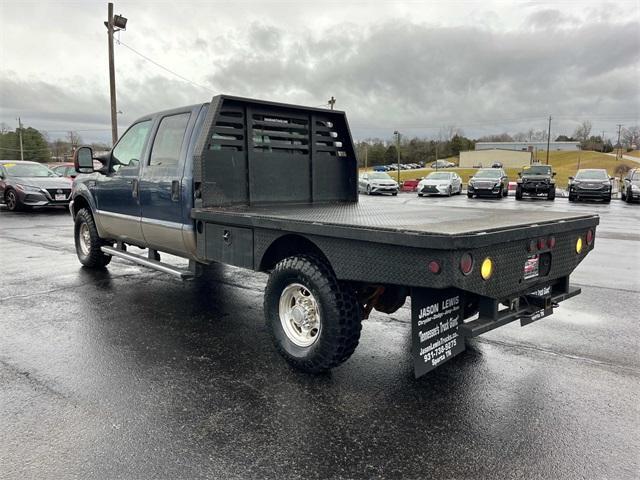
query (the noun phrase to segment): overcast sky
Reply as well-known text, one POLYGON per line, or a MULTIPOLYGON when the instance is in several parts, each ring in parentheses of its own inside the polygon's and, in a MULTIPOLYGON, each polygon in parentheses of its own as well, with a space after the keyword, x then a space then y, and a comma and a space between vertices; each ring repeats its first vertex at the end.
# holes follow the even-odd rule
MULTIPOLYGON (((294 1, 232 1, 208 2, 173 1, 169 2, 115 1, 115 11, 130 19, 126 30, 118 35, 123 43, 193 83, 189 83, 141 57, 123 45, 115 46, 120 134, 137 117, 153 111, 209 100, 217 92, 319 107, 332 95, 337 99, 336 108, 347 111, 354 137, 390 137, 396 128, 408 136, 435 137, 444 126, 456 125, 471 137, 506 131, 512 133, 530 128, 545 129, 548 114, 554 116, 552 135, 572 132, 580 120, 592 120, 595 133, 604 130, 613 138, 617 123, 634 124, 640 123, 640 1, 594 2, 545 2, 294 1)), ((48 131, 52 139, 70 129, 79 130, 85 141, 110 139, 106 20, 107 4, 103 1, 26 1, 0 0, 0 121, 14 126, 19 115, 24 124, 48 131)))

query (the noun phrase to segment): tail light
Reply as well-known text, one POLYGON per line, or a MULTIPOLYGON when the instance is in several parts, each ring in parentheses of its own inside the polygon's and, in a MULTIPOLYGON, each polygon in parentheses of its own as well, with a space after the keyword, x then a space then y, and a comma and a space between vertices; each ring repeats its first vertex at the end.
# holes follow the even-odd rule
POLYGON ((589 246, 593 243, 594 237, 594 233, 592 229, 589 229, 586 234, 586 242, 589 246))
POLYGON ((543 238, 539 238, 537 242, 538 249, 542 250, 546 248, 546 240, 543 238))
POLYGON ((465 275, 467 275, 471 273, 473 266, 473 258, 470 253, 466 253, 464 254, 463 254, 460 260, 460 268, 461 272, 465 275))
POLYGON ((441 270, 441 267, 439 262, 435 260, 429 262, 428 267, 429 271, 434 274, 439 274, 441 270))
POLYGON ((554 236, 550 236, 547 242, 547 244, 550 249, 552 249, 554 248, 556 244, 556 240, 554 236))

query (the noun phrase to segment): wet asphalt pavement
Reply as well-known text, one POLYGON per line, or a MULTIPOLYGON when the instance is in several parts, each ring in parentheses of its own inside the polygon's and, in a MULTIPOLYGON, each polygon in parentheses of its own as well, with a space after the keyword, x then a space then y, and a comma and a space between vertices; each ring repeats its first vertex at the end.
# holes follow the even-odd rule
POLYGON ((64 210, 13 214, 0 207, 0 478, 438 478, 638 478, 640 465, 640 354, 640 206, 614 201, 609 205, 538 201, 445 199, 418 199, 408 194, 393 198, 367 198, 362 201, 444 203, 467 205, 490 203, 499 208, 525 208, 596 212, 602 215, 594 250, 574 274, 573 281, 584 289, 581 295, 563 303, 554 315, 524 328, 511 324, 471 341, 467 351, 419 380, 413 378, 410 354, 410 305, 390 316, 375 313, 363 325, 362 342, 350 360, 329 374, 315 377, 293 372, 273 349, 262 321, 262 293, 267 276, 221 265, 210 274, 211 282, 182 282, 115 259, 105 271, 84 271, 74 255, 71 218, 64 210))

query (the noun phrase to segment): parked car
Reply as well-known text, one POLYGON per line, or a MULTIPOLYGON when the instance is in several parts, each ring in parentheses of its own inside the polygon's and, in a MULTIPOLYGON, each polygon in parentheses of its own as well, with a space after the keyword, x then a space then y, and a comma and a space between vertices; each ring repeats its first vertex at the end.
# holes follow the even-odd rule
POLYGON ((462 181, 458 174, 454 172, 432 172, 425 178, 419 182, 417 192, 418 190, 418 196, 431 195, 445 195, 450 196, 453 194, 460 194, 462 190, 462 181))
POLYGON ((491 168, 503 168, 503 164, 500 162, 494 162, 493 164, 492 162, 491 168))
POLYGON ((380 172, 363 173, 359 178, 359 191, 368 195, 379 193, 390 193, 394 196, 398 194, 399 186, 397 182, 390 177, 387 173, 380 172))
POLYGON ((508 178, 504 170, 500 168, 485 168, 479 170, 470 178, 467 189, 467 197, 472 199, 474 195, 478 196, 492 196, 499 198, 508 196, 508 178))
POLYGON ((389 170, 389 167, 385 165, 381 165, 373 167, 373 171, 376 172, 385 172, 389 170))
POLYGON ((517 185, 515 195, 515 200, 522 200, 524 195, 534 196, 543 195, 549 200, 555 200, 556 188, 554 177, 556 173, 552 171, 552 166, 548 165, 530 165, 524 167, 518 175, 517 185))
POLYGON ((414 192, 417 190, 420 180, 416 179, 409 179, 411 180, 406 180, 401 183, 401 185, 400 190, 406 192, 414 192))
POLYGON ((623 200, 629 203, 635 200, 640 199, 640 168, 636 168, 630 170, 624 178, 620 186, 621 196, 623 200))
POLYGON ((597 199, 602 200, 606 203, 611 202, 612 186, 612 179, 605 169, 580 169, 575 176, 569 177, 569 183, 568 188, 569 192, 568 199, 571 202, 578 200, 589 199, 597 199))
POLYGON ((438 161, 431 163, 431 168, 449 168, 455 166, 455 164, 451 162, 443 160, 436 160, 438 161))
POLYGON ((53 171, 60 176, 71 178, 75 178, 77 175, 73 162, 64 162, 62 163, 50 164, 46 165, 53 171))
POLYGON ((41 163, 28 161, 0 161, 0 199, 10 211, 23 211, 31 207, 68 205, 70 200, 72 180, 60 176, 41 163))

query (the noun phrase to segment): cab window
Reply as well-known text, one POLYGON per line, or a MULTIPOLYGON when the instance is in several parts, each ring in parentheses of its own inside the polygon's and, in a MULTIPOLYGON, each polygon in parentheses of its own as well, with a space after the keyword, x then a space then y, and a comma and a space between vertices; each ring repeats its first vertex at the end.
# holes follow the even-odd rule
POLYGON ((190 117, 190 113, 185 113, 164 117, 161 121, 155 137, 149 161, 149 166, 160 166, 172 169, 178 166, 182 146, 188 122, 190 117))
POLYGON ((147 120, 133 125, 124 135, 113 149, 111 166, 116 173, 121 170, 126 171, 130 174, 135 174, 139 169, 140 160, 148 137, 151 125, 151 121, 147 120))

